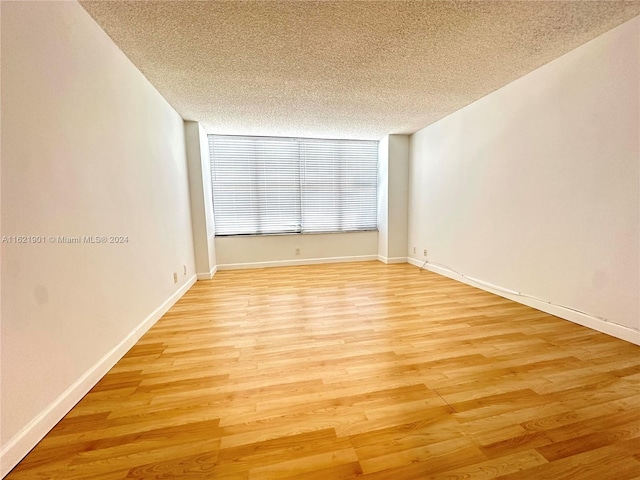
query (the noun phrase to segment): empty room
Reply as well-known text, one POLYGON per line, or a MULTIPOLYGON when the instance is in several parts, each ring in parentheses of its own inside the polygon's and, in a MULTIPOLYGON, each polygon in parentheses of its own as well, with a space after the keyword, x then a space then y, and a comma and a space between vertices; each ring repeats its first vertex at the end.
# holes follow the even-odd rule
POLYGON ((0 155, 1 163, 0 474, 8 480, 243 479, 640 479, 640 0, 530 1, 258 1, 0 0, 0 155))

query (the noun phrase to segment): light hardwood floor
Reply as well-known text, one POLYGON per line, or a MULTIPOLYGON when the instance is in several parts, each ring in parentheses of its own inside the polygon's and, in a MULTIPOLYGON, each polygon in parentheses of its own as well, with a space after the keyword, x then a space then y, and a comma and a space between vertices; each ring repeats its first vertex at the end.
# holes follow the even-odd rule
POLYGON ((619 340, 412 266, 367 262, 357 263, 219 272, 212 281, 198 282, 8 476, 9 480, 30 479, 320 479, 559 479, 620 480, 640 477, 640 347, 619 340))

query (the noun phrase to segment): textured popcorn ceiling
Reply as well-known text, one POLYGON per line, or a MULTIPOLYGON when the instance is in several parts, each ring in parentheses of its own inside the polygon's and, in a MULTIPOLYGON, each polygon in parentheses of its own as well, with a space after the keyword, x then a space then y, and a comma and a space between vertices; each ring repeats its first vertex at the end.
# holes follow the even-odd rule
POLYGON ((157 89, 185 119, 200 121, 208 133, 217 133, 377 139, 389 133, 411 133, 451 113, 633 17, 640 14, 640 1, 342 1, 98 1, 80 2, 157 89))

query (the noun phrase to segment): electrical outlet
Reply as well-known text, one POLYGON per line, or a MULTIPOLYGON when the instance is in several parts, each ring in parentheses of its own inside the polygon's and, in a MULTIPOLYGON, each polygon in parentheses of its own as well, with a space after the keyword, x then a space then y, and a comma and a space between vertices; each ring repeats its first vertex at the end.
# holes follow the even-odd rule
POLYGON ((174 283, 178 283, 178 275, 176 271, 175 273, 174 271, 173 276, 174 283))
POLYGON ((186 265, 183 265, 183 274, 185 275, 187 274, 187 270, 186 265))
POLYGON ((416 247, 414 245, 413 250, 414 255, 416 253, 417 253, 416 247))
POLYGON ((423 256, 425 256, 426 258, 427 254, 427 249, 424 249, 423 252, 423 256))
POLYGON ((300 255, 300 248, 296 248, 295 251, 295 255, 300 255))

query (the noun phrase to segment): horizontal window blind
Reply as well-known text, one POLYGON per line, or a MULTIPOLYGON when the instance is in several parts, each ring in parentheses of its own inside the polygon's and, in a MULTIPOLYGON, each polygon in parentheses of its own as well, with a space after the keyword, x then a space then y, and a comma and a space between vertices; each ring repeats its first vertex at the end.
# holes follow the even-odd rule
POLYGON ((300 142, 301 156, 303 231, 308 232, 350 231, 366 229, 375 229, 377 225, 377 161, 378 149, 377 142, 367 142, 306 139, 300 142))
POLYGON ((300 175, 298 145, 295 139, 221 136, 209 136, 211 156, 215 228, 217 235, 285 233, 301 232, 300 211, 300 175))
POLYGON ((216 235, 336 232, 377 229, 377 169, 378 141, 328 140, 267 137, 252 137, 209 135, 216 235))

